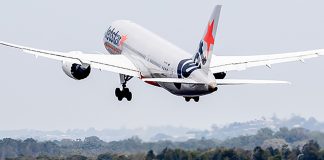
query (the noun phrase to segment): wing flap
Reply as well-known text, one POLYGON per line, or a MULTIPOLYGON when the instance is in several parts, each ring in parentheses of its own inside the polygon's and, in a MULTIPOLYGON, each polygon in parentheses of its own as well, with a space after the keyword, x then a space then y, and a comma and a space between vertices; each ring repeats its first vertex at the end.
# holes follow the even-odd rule
POLYGON ((37 52, 35 51, 22 49, 23 52, 28 54, 35 55, 37 57, 42 57, 51 59, 60 61, 64 61, 80 64, 82 64, 80 60, 68 57, 60 56, 57 55, 59 54, 54 55, 52 54, 48 54, 41 52, 37 52))

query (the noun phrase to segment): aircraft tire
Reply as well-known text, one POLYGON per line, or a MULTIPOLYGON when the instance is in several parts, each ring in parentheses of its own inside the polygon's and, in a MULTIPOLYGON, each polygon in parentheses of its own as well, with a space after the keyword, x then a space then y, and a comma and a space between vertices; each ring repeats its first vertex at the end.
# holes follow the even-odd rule
POLYGON ((132 99, 132 94, 129 90, 128 88, 124 88, 122 91, 120 88, 116 88, 115 91, 115 95, 118 99, 120 101, 124 100, 122 99, 125 98, 129 101, 133 100, 132 99))
POLYGON ((121 100, 125 97, 121 96, 119 96, 117 97, 119 101, 123 101, 121 100))
POLYGON ((121 95, 121 91, 120 88, 116 88, 115 91, 115 96, 118 97, 121 95))
POLYGON ((132 94, 133 93, 130 92, 126 93, 126 99, 129 101, 133 100, 132 99, 132 94))
POLYGON ((124 95, 128 95, 129 92, 130 94, 129 88, 124 88, 122 92, 123 92, 124 95))
POLYGON ((123 97, 124 99, 124 95, 123 91, 120 90, 120 88, 116 88, 115 91, 115 96, 119 99, 117 100, 122 101, 123 97))

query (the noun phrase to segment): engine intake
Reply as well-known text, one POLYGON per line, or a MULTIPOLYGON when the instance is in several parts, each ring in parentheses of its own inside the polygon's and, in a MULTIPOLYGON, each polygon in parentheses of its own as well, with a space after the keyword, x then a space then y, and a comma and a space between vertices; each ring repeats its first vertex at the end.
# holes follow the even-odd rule
POLYGON ((87 78, 90 74, 91 70, 91 66, 88 64, 82 64, 82 65, 74 63, 67 62, 63 62, 63 64, 62 68, 65 74, 71 78, 75 79, 76 80, 81 80, 87 78))

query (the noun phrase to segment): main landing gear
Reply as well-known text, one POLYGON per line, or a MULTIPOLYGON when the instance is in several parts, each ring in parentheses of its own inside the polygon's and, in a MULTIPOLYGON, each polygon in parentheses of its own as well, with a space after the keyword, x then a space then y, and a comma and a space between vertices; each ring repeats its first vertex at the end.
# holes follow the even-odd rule
POLYGON ((119 101, 122 101, 123 98, 125 98, 129 101, 133 100, 132 99, 132 94, 129 90, 129 89, 125 87, 125 88, 123 87, 122 91, 120 88, 116 88, 115 90, 115 94, 119 101))
POLYGON ((190 101, 192 98, 195 102, 199 102, 199 97, 184 97, 186 102, 190 102, 190 101))
POLYGON ((127 82, 134 77, 124 75, 120 75, 120 79, 122 86, 122 91, 120 88, 116 88, 115 91, 115 95, 118 99, 120 101, 124 100, 122 99, 125 98, 129 101, 133 100, 132 99, 132 94, 129 89, 129 88, 126 87, 127 82))

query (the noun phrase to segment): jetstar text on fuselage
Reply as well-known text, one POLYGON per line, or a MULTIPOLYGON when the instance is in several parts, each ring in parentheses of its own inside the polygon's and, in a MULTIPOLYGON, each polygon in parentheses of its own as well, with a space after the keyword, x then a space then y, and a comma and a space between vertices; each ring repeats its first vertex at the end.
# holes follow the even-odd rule
POLYGON ((110 26, 107 31, 105 35, 105 47, 108 51, 109 53, 114 54, 121 54, 122 50, 121 48, 122 44, 121 46, 122 36, 118 33, 120 32, 114 29, 116 28, 113 28, 110 26))
POLYGON ((119 35, 119 31, 115 31, 115 28, 111 29, 111 26, 110 26, 107 32, 105 38, 106 36, 106 40, 110 42, 111 44, 112 42, 115 46, 119 46, 120 45, 120 41, 122 37, 123 36, 119 35))

